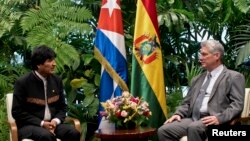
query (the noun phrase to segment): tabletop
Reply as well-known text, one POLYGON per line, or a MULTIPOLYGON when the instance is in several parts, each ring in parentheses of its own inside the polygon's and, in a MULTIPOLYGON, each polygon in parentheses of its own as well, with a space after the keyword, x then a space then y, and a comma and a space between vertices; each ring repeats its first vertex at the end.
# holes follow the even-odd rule
POLYGON ((142 140, 146 140, 150 137, 154 136, 156 134, 156 130, 155 128, 147 127, 137 127, 139 128, 131 129, 123 129, 109 128, 105 128, 99 129, 95 131, 95 137, 100 138, 102 140, 120 140, 118 141, 125 140, 136 140, 140 139, 140 141, 142 140))

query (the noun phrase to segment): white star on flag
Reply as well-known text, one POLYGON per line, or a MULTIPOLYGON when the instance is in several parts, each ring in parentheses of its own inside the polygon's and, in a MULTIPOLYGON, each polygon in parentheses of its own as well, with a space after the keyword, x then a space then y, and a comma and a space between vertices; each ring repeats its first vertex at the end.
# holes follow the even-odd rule
POLYGON ((107 4, 106 2, 102 7, 103 8, 108 8, 109 10, 109 12, 110 18, 112 14, 114 9, 120 9, 120 7, 117 3, 116 0, 107 0, 107 4))

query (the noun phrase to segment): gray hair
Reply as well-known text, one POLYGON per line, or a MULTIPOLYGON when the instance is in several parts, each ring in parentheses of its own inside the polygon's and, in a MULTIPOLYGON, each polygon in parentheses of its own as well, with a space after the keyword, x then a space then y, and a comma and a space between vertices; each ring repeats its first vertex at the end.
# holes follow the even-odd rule
POLYGON ((210 53, 214 53, 219 52, 221 57, 221 61, 223 59, 224 53, 224 48, 222 44, 218 41, 213 39, 211 39, 201 42, 200 46, 203 47, 207 47, 209 49, 210 53))

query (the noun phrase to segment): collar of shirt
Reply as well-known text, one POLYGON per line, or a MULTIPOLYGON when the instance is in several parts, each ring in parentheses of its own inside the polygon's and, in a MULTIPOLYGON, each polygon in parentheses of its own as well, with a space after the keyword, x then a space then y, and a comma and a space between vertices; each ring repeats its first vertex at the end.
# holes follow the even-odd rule
MULTIPOLYGON (((206 93, 210 94, 215 83, 220 74, 222 73, 223 69, 223 65, 221 65, 219 66, 212 71, 211 74, 211 80, 206 90, 206 93)), ((207 78, 208 77, 206 77, 205 82, 207 78)))
MULTIPOLYGON (((220 65, 212 71, 211 72, 211 76, 214 77, 218 77, 221 73, 222 72, 224 67, 222 66, 224 65, 220 65)), ((209 73, 208 71, 207 73, 209 73)))
POLYGON ((45 83, 47 82, 46 78, 44 77, 36 71, 35 70, 36 75, 45 83))

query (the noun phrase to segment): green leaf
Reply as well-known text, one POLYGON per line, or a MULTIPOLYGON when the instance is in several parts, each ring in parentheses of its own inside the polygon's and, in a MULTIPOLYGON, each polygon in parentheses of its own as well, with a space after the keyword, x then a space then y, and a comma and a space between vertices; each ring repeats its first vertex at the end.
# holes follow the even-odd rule
POLYGON ((248 12, 250 7, 249 8, 250 4, 249 0, 233 0, 235 5, 241 12, 246 13, 248 12))
POLYGON ((71 80, 70 84, 73 89, 75 89, 83 87, 83 84, 87 82, 87 80, 86 79, 81 77, 80 79, 74 78, 76 79, 71 80))
POLYGON ((236 62, 236 66, 240 65, 242 62, 246 61, 250 55, 250 41, 248 42, 240 48, 238 52, 239 52, 237 56, 236 62))
POLYGON ((82 57, 84 61, 84 65, 89 65, 94 58, 95 57, 91 54, 84 54, 82 57))

